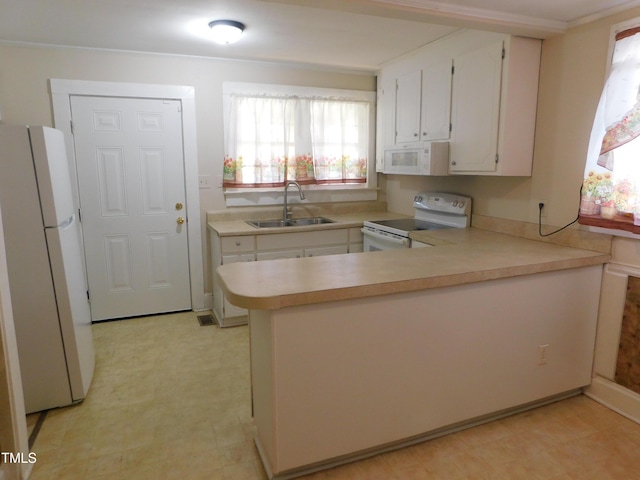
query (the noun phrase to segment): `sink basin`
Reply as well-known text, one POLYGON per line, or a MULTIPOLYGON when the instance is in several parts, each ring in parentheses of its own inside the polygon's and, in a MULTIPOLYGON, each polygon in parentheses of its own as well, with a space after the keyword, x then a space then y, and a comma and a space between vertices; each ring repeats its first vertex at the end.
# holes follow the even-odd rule
POLYGON ((295 226, 312 225, 317 225, 330 223, 334 223, 334 221, 324 217, 310 217, 306 218, 292 219, 290 220, 295 226))
POLYGON ((299 226, 318 225, 330 223, 334 223, 334 221, 324 217, 309 217, 305 218, 301 218, 285 220, 252 220, 245 222, 256 228, 277 228, 299 226))
POLYGON ((254 221, 247 221, 248 224, 257 228, 274 228, 290 226, 295 226, 290 220, 285 221, 283 220, 256 220, 254 221))

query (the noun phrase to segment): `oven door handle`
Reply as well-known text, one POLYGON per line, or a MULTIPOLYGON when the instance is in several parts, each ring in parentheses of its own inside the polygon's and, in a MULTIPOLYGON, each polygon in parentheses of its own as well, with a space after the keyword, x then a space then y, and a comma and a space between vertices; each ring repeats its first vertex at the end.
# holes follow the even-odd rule
POLYGON ((409 246, 410 239, 406 237, 398 236, 399 235, 389 234, 385 235, 368 229, 362 228, 361 230, 363 234, 379 239, 379 240, 404 246, 407 247, 409 246))

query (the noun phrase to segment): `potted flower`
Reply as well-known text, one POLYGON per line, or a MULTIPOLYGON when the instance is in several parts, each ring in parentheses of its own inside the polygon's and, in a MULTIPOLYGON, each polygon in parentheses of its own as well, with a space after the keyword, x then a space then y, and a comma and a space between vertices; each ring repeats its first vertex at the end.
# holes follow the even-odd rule
POLYGON ((584 180, 581 193, 580 214, 583 215, 598 215, 600 212, 600 202, 597 196, 597 188, 600 174, 592 170, 587 173, 584 180))
POLYGON ((596 203, 600 203, 600 215, 604 218, 612 219, 616 213, 616 208, 614 198, 614 187, 612 177, 610 172, 605 172, 601 174, 596 174, 596 182, 595 189, 596 203))
POLYGON ((636 193, 634 185, 630 180, 625 178, 621 180, 614 185, 612 197, 616 208, 619 213, 626 214, 633 212, 636 201, 636 193))

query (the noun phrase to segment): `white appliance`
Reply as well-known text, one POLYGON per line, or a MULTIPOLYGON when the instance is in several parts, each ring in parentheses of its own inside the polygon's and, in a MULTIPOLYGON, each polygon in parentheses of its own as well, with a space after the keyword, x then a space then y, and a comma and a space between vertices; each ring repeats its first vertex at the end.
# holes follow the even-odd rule
POLYGON ((77 216, 78 209, 74 201, 70 168, 62 132, 48 127, 4 126, 0 127, 0 202, 5 239, 11 297, 26 410, 29 413, 71 404, 85 399, 93 376, 95 360, 89 304, 83 262, 81 233, 77 216))
POLYGON ((363 238, 363 248, 364 252, 408 248, 427 244, 413 245, 409 235, 411 231, 426 230, 432 230, 450 228, 465 228, 469 226, 472 200, 468 197, 449 193, 428 192, 415 195, 413 204, 415 212, 414 218, 399 219, 378 221, 365 221, 362 228, 363 238))
POLYGON ((426 175, 443 176, 448 175, 449 149, 449 142, 421 142, 395 145, 386 147, 384 151, 383 168, 383 173, 388 174, 421 175, 426 175))

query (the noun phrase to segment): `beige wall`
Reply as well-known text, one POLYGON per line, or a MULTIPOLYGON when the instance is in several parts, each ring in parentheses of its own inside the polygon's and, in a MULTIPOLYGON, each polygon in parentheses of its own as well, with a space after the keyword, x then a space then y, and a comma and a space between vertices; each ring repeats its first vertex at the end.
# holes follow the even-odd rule
MULTIPOLYGON (((195 87, 199 165, 199 173, 213 175, 221 173, 223 156, 222 83, 226 81, 287 84, 375 91, 375 80, 374 75, 325 72, 317 70, 270 64, 216 60, 200 58, 57 48, 27 48, 12 46, 0 46, 0 110, 5 123, 53 125, 48 83, 50 78, 156 84, 187 85, 195 87)), ((203 211, 225 208, 221 189, 213 188, 209 190, 201 190, 201 207, 203 211)))
MULTIPOLYGON (((0 45, 0 112, 4 123, 54 126, 48 84, 50 78, 77 80, 195 86, 195 94, 199 171, 200 175, 210 175, 213 185, 211 189, 200 189, 201 212, 226 209, 221 188, 215 188, 215 176, 222 173, 223 152, 222 83, 227 81, 284 84, 375 91, 375 77, 371 74, 329 72, 313 69, 263 63, 215 60, 200 58, 61 48, 38 48, 0 45)), ((211 277, 208 266, 207 229, 202 225, 203 256, 205 263, 205 292, 211 292, 211 277)))
MULTIPOLYGON (((393 176, 381 178, 381 197, 386 199, 391 211, 412 214, 411 201, 415 192, 436 189, 467 194, 474 198, 474 213, 515 220, 537 222, 537 201, 544 200, 548 214, 545 224, 561 226, 574 219, 578 208, 578 198, 591 124, 605 76, 610 27, 614 24, 640 15, 639 8, 571 29, 566 34, 543 41, 538 115, 533 173, 531 178, 458 177, 432 178, 393 176)), ((237 62, 196 58, 74 49, 0 46, 0 111, 5 122, 53 125, 47 79, 53 78, 181 85, 193 85, 196 93, 199 174, 217 175, 220 171, 223 154, 221 91, 223 81, 260 82, 370 90, 375 90, 375 79, 372 75, 339 73, 262 63, 237 62)), ((225 209, 222 191, 215 187, 200 191, 202 211, 225 209)))

